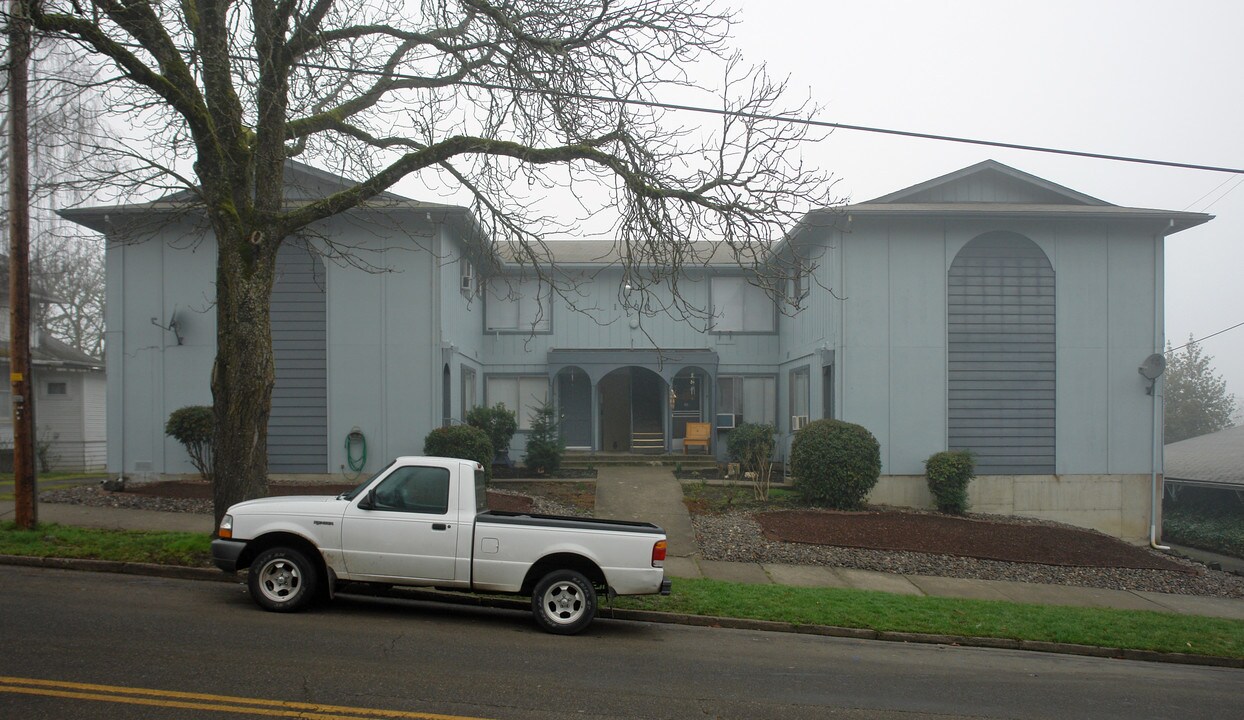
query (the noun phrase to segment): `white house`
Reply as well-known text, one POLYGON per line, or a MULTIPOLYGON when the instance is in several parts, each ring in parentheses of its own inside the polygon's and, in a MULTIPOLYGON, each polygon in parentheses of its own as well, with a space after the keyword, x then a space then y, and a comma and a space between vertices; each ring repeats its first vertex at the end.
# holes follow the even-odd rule
MULTIPOLYGON (((935 451, 965 447, 978 453, 981 477, 971 486, 974 509, 1054 518, 1140 541, 1149 528, 1153 401, 1136 366, 1162 347, 1162 257, 1166 236, 1209 220, 1210 215, 1118 207, 988 160, 876 200, 808 214, 775 251, 782 265, 793 269, 784 297, 797 301, 799 312, 783 312, 733 259, 721 257, 686 273, 679 291, 714 317, 707 333, 668 316, 631 316, 617 301, 626 281, 608 243, 555 243, 557 272, 583 277, 577 306, 596 308, 589 318, 510 263, 482 277, 472 219, 465 209, 384 196, 372 205, 324 223, 283 248, 271 312, 278 377, 269 435, 272 473, 337 473, 357 451, 346 439, 356 429, 366 438, 369 470, 397 454, 418 452, 431 428, 460 420, 472 405, 502 402, 518 411, 523 429, 535 404, 554 401, 568 446, 598 452, 680 449, 687 421, 713 423, 712 449, 720 458, 730 429, 740 422, 772 423, 787 449, 793 431, 812 418, 834 417, 863 424, 881 441, 884 476, 872 501, 928 507, 922 462, 935 451), (333 252, 347 247, 379 273, 333 259, 333 252)), ((184 405, 210 403, 209 375, 214 353, 214 242, 193 209, 176 198, 141 205, 66 211, 65 216, 108 235, 108 469, 117 474, 189 473, 188 458, 161 430, 169 413, 184 405)), ((292 162, 287 173, 291 200, 328 191, 346 181, 292 162)))
MULTIPOLYGON (((106 458, 105 375, 103 362, 60 341, 35 325, 31 330, 31 387, 33 395, 36 453, 50 471, 104 471, 106 458)), ((9 383, 4 383, 0 388, 0 465, 11 471, 13 438, 11 393, 9 383)), ((0 299, 0 373, 8 378, 10 363, 10 318, 8 296, 6 291, 0 299)), ((7 287, 8 257, 0 255, 0 285, 7 287)), ((52 300, 40 288, 34 288, 31 293, 32 303, 43 303, 52 300)))

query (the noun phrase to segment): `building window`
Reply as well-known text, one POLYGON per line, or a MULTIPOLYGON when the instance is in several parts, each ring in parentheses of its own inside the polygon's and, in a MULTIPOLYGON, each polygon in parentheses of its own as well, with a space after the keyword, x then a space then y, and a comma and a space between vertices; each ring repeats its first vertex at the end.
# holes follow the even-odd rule
POLYGON ((791 303, 797 307, 802 306, 802 301, 809 294, 811 277, 810 279, 807 263, 804 259, 796 255, 792 264, 790 298, 791 303))
POLYGON ((46 386, 46 395, 51 396, 65 396, 68 394, 67 389, 67 383, 62 381, 56 381, 52 382, 48 382, 46 386))
POLYGON ((475 270, 472 263, 468 260, 464 258, 460 260, 460 290, 463 295, 469 298, 475 293, 477 283, 475 270))
POLYGON ((712 277, 710 287, 713 315, 712 332, 771 333, 775 331, 776 319, 776 310, 773 300, 763 288, 750 284, 744 276, 712 277))
POLYGON ((519 430, 530 430, 536 410, 548 399, 548 378, 544 376, 495 376, 486 378, 486 393, 488 404, 493 405, 500 403, 517 414, 518 426, 519 430))
POLYGON ((810 393, 809 370, 806 366, 791 372, 789 377, 791 425, 790 430, 794 432, 802 428, 809 420, 810 393))
POLYGON ((477 405, 476 394, 476 373, 474 369, 463 366, 461 372, 461 414, 464 421, 468 412, 477 405))
POLYGON ((718 396, 717 400, 718 426, 722 427, 725 420, 722 415, 732 415, 734 426, 745 423, 776 425, 776 378, 769 376, 719 376, 718 381, 718 396))
POLYGON ((490 332, 551 332, 551 293, 549 287, 536 278, 522 278, 510 277, 492 279, 488 283, 485 318, 486 330, 490 332))

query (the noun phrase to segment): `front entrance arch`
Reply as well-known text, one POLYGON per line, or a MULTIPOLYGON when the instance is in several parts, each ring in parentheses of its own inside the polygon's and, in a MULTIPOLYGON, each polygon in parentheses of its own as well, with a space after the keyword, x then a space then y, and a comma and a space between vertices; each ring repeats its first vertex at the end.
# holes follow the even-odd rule
POLYGON ((628 366, 614 370, 603 377, 597 385, 600 407, 601 450, 607 452, 662 451, 666 449, 665 440, 663 400, 666 394, 666 383, 657 373, 642 367, 628 366))

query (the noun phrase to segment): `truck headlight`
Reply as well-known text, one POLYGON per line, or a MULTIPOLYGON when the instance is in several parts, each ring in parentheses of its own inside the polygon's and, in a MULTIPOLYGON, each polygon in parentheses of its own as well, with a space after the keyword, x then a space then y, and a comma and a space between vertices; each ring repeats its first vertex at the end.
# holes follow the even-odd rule
POLYGON ((225 514, 222 519, 219 526, 217 536, 223 539, 232 538, 233 520, 231 515, 225 514))

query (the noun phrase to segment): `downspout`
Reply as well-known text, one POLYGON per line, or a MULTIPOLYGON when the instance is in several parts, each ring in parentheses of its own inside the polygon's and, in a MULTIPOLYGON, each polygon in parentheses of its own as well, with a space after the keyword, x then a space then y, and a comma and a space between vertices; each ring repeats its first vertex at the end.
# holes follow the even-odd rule
MULTIPOLYGON (((1152 415, 1151 502, 1149 543, 1152 548, 1160 550, 1170 550, 1169 546, 1158 544, 1158 526, 1159 504, 1157 469, 1162 436, 1161 417, 1162 404, 1161 399, 1164 388, 1164 378, 1160 376, 1153 381, 1151 391, 1153 404, 1152 415)), ((1162 264, 1163 234, 1154 234, 1154 338, 1158 354, 1164 351, 1163 314, 1162 306, 1164 285, 1162 274, 1162 264)), ((1174 224, 1172 219, 1169 224, 1174 224)))

